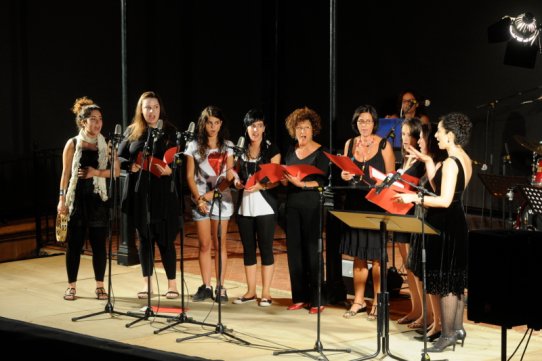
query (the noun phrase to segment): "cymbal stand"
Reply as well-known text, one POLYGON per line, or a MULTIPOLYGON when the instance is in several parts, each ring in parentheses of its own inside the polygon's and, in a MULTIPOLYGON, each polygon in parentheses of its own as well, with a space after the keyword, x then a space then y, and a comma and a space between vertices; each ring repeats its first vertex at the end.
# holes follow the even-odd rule
POLYGON ((108 295, 107 302, 103 311, 93 313, 82 316, 72 318, 73 322, 83 319, 103 314, 118 315, 127 315, 129 314, 114 310, 114 306, 111 300, 112 290, 112 267, 111 269, 112 261, 112 231, 116 224, 118 219, 117 200, 117 190, 118 182, 114 175, 115 163, 117 147, 120 140, 113 137, 110 166, 109 192, 110 206, 109 229, 108 236, 109 243, 108 250, 108 295))
POLYGON ((323 230, 323 216, 324 194, 322 187, 317 187, 320 196, 319 209, 319 227, 318 250, 318 273, 317 296, 317 330, 316 341, 314 347, 310 349, 291 349, 278 351, 274 351, 273 355, 287 354, 292 353, 299 353, 306 354, 309 352, 317 352, 320 357, 315 357, 308 355, 310 357, 317 360, 328 360, 328 359, 323 352, 327 351, 334 352, 343 352, 350 353, 351 349, 347 348, 343 349, 327 349, 323 347, 320 337, 321 325, 321 313, 320 309, 322 300, 321 299, 323 276, 323 240, 322 236, 323 230))

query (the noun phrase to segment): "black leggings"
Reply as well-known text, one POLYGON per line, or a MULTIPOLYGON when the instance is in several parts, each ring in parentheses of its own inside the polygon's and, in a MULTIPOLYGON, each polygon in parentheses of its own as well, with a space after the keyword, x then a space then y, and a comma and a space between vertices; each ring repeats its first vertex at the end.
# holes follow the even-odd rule
POLYGON ((165 245, 161 242, 154 241, 160 238, 155 224, 151 224, 150 231, 151 236, 150 240, 142 236, 142 232, 138 232, 140 241, 139 248, 139 255, 142 271, 144 277, 152 276, 153 272, 155 243, 157 244, 159 249, 162 261, 168 280, 176 279, 176 249, 173 242, 169 243, 165 245), (152 241, 152 247, 150 246, 152 241), (151 248, 152 250, 152 256, 151 253, 151 248))
MULTIPOLYGON (((74 225, 70 223, 68 230, 68 234, 67 241, 68 245, 66 255, 66 266, 69 284, 77 281, 81 255, 85 239, 85 235, 87 227, 74 225)), ((92 250, 92 261, 96 281, 103 282, 106 268, 106 249, 107 227, 88 227, 88 235, 92 250)))
POLYGON ((237 221, 240 235, 244 251, 243 257, 245 266, 255 265, 257 263, 256 256, 256 246, 258 245, 261 257, 261 264, 265 266, 274 265, 273 245, 275 226, 275 214, 260 216, 254 217, 238 216, 237 221))

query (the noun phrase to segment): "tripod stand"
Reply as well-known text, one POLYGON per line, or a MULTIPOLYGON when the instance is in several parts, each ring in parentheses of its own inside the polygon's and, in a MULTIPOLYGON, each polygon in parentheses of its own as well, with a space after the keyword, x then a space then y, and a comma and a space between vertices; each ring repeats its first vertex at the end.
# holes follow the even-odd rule
MULTIPOLYGON (((360 212, 352 212, 332 211, 330 212, 351 228, 355 228, 373 230, 379 230, 381 237, 381 272, 380 277, 381 287, 381 291, 378 295, 377 302, 377 350, 373 354, 361 357, 355 360, 356 361, 371 359, 377 357, 382 349, 383 354, 391 357, 397 360, 407 361, 392 354, 389 349, 389 294, 387 291, 387 274, 386 267, 382 267, 386 262, 386 235, 387 231, 412 233, 421 233, 423 227, 425 234, 437 234, 437 231, 428 224, 422 225, 421 220, 414 216, 408 215, 396 215, 384 213, 360 212)), ((427 357, 424 361, 429 359, 427 357)))
MULTIPOLYGON (((221 279, 222 275, 222 227, 221 222, 222 200, 222 194, 218 187, 219 184, 218 179, 213 192, 213 197, 209 213, 209 217, 211 216, 214 205, 218 202, 218 227, 217 231, 218 245, 217 253, 218 261, 217 282, 215 302, 218 297, 218 321, 214 330, 202 334, 190 336, 183 338, 178 338, 175 342, 180 342, 200 337, 209 336, 213 334, 218 334, 227 336, 240 342, 245 345, 250 345, 250 343, 230 333, 231 329, 229 331, 222 323, 221 301, 222 295, 222 283, 221 279)), ((199 322, 191 322, 196 324, 209 325, 199 322)))
MULTIPOLYGON (((182 185, 182 176, 179 177, 179 189, 176 193, 177 197, 181 197, 179 223, 180 237, 180 266, 181 288, 181 309, 180 314, 175 317, 170 319, 171 324, 154 331, 154 335, 182 323, 187 323, 196 324, 204 326, 214 326, 214 325, 194 320, 186 314, 184 286, 185 281, 184 274, 184 227, 182 193, 183 186, 182 185)), ((182 153, 179 152, 175 154, 172 183, 174 188, 176 189, 177 172, 182 162, 182 153)))
POLYGON ((112 271, 111 267, 112 263, 112 231, 116 223, 115 220, 118 220, 117 207, 117 189, 118 183, 114 173, 115 165, 115 161, 117 157, 116 152, 119 140, 114 137, 113 139, 110 165, 109 198, 111 200, 110 207, 109 229, 108 236, 109 241, 108 252, 108 295, 107 302, 103 311, 93 313, 82 316, 72 318, 72 321, 77 321, 81 319, 87 318, 107 313, 111 315, 127 315, 129 314, 114 310, 114 306, 111 301, 112 287, 112 271))
POLYGON ((149 255, 147 260, 148 264, 147 289, 147 305, 143 314, 135 313, 128 313, 128 315, 139 318, 125 325, 128 328, 137 323, 144 320, 147 320, 152 317, 159 317, 168 318, 168 316, 158 315, 152 310, 151 303, 151 277, 154 261, 154 250, 153 235, 151 231, 150 197, 151 187, 151 178, 152 174, 151 170, 153 165, 153 156, 156 142, 161 135, 162 129, 162 124, 160 119, 158 122, 157 128, 152 129, 148 128, 147 140, 144 146, 137 182, 135 188, 135 193, 140 192, 140 183, 145 161, 147 158, 148 168, 146 169, 148 177, 147 176, 146 202, 146 216, 147 236, 149 244, 149 255), (153 133, 152 151, 149 152, 149 145, 151 136, 153 133))
POLYGON ((294 349, 290 350, 274 351, 273 355, 287 354, 292 353, 298 353, 317 352, 321 357, 312 357, 317 360, 321 359, 328 360, 323 351, 338 352, 343 352, 350 353, 352 349, 325 349, 322 344, 320 337, 321 325, 321 290, 323 279, 323 241, 322 237, 323 229, 323 215, 324 195, 322 186, 317 188, 320 197, 319 208, 319 229, 318 248, 317 253, 318 253, 317 300, 317 336, 315 344, 312 349, 294 349))

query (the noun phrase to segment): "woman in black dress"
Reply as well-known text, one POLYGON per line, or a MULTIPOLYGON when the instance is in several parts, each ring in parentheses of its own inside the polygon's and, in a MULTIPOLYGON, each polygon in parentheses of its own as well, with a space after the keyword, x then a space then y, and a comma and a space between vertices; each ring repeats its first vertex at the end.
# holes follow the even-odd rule
POLYGON ((132 218, 139 237, 139 255, 144 281, 143 289, 136 295, 141 299, 145 299, 153 291, 148 289, 148 279, 153 273, 155 242, 158 246, 168 281, 168 286, 165 296, 169 299, 173 299, 179 296, 176 283, 176 249, 174 244, 179 228, 179 207, 178 198, 172 185, 172 170, 168 164, 162 165, 155 161, 152 165, 152 172, 142 168, 139 159, 147 143, 149 154, 159 160, 163 160, 166 150, 176 145, 176 128, 167 121, 167 116, 162 101, 156 93, 149 91, 141 95, 136 106, 135 113, 132 123, 126 130, 124 139, 119 146, 119 156, 122 160, 122 168, 129 171, 122 199, 122 211, 132 218), (157 127, 161 120, 163 124, 161 131, 157 127))
MULTIPOLYGON (((440 296, 442 328, 442 335, 428 352, 441 352, 450 345, 455 349, 456 340, 462 340, 462 346, 466 335, 463 325, 464 301, 464 291, 467 285, 467 245, 468 229, 461 199, 464 191, 472 176, 472 164, 471 160, 463 148, 468 142, 472 124, 466 115, 459 113, 450 113, 440 118, 435 136, 438 141, 439 148, 447 150, 448 158, 444 160, 441 167, 437 169, 431 157, 418 151, 412 147, 408 150, 425 163, 429 180, 437 196, 425 196, 424 205, 428 207, 427 222, 440 231, 440 236, 428 236, 426 250, 427 256, 426 269, 428 293, 440 296)), ((395 196, 398 202, 411 202, 419 204, 422 200, 415 194, 399 194, 395 196)))
MULTIPOLYGON (((372 271, 374 298, 367 320, 375 320, 377 316, 377 295, 380 291, 380 278, 381 240, 379 231, 360 229, 356 229, 345 227, 341 237, 340 248, 341 253, 354 257, 354 300, 349 310, 344 313, 343 317, 351 318, 367 309, 365 301, 365 288, 369 274, 368 261, 372 261, 372 271)), ((375 108, 370 105, 362 105, 355 110, 351 123, 354 132, 356 136, 345 143, 344 152, 367 176, 363 178, 363 182, 370 185, 374 185, 372 179, 368 177, 370 166, 382 172, 390 173, 395 170, 395 158, 391 144, 386 141, 383 148, 379 147, 383 138, 375 134, 378 128, 378 116, 375 108)), ((368 187, 364 189, 354 189, 346 191, 344 210, 359 210, 373 212, 383 212, 380 207, 368 201, 365 197, 368 192, 368 187)), ((342 170, 341 179, 358 184, 359 179, 355 179, 353 174, 342 170)))

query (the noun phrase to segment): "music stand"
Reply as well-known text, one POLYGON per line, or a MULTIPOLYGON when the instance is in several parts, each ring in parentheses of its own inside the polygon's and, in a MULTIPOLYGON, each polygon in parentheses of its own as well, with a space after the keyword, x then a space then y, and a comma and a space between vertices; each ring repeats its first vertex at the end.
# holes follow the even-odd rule
POLYGON ((520 185, 519 187, 523 196, 527 199, 528 205, 530 206, 534 213, 538 214, 542 214, 542 188, 529 185, 520 185))
MULTIPOLYGON (((502 218, 503 228, 506 228, 505 217, 505 201, 508 194, 512 189, 519 185, 526 184, 528 183, 528 179, 523 176, 502 176, 500 175, 477 173, 484 186, 493 197, 502 198, 503 202, 502 218)), ((508 197, 509 201, 509 213, 511 219, 513 197, 511 195, 508 197)), ((490 220, 492 220, 492 207, 490 207, 490 220)), ((519 199, 521 204, 525 200, 519 199)))
POLYGON ((329 211, 335 216, 351 228, 371 230, 379 230, 381 235, 381 268, 380 277, 381 289, 377 299, 377 350, 372 354, 356 359, 358 361, 374 358, 379 355, 381 348, 384 354, 398 360, 407 361, 392 354, 389 349, 389 294, 387 290, 387 270, 385 266, 386 262, 386 231, 412 233, 422 233, 434 235, 439 233, 431 226, 415 216, 411 215, 395 215, 386 213, 382 213, 346 211, 329 211))

